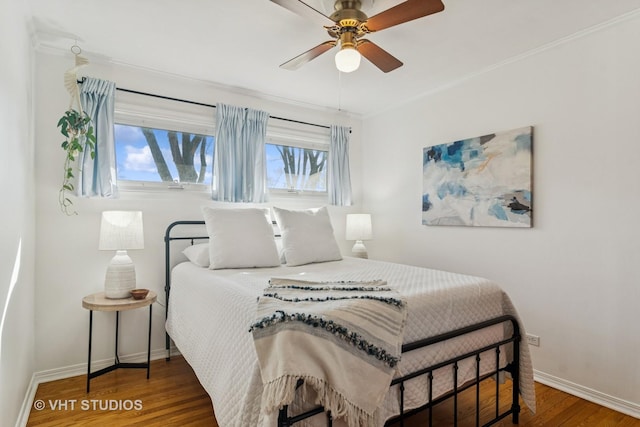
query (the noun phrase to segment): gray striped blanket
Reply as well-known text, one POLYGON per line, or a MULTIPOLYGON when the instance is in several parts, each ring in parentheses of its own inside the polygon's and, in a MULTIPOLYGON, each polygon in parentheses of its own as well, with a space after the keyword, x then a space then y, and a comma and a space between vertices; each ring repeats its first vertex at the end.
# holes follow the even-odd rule
POLYGON ((406 302, 383 281, 363 282, 313 282, 273 278, 258 301, 257 318, 251 327, 263 382, 262 410, 268 413, 290 404, 294 399, 298 380, 304 381, 299 391, 304 401, 323 405, 326 410, 330 410, 334 418, 344 417, 350 427, 380 425, 377 409, 383 401, 400 358, 403 333, 407 315, 406 302))

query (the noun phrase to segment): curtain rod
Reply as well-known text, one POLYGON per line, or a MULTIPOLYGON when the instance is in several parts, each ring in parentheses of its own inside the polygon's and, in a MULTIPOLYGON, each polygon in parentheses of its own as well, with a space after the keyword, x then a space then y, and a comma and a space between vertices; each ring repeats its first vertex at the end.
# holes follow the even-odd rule
MULTIPOLYGON (((210 104, 194 101, 177 98, 145 92, 122 88, 116 86, 116 90, 129 93, 157 98, 174 101, 195 105, 207 107, 212 108, 216 108, 216 104, 210 104)), ((270 116, 270 118, 289 122, 318 127, 330 129, 330 126, 312 123, 291 119, 274 116, 270 116)), ((82 84, 85 79, 83 76, 82 80, 78 80, 77 83, 82 84)))

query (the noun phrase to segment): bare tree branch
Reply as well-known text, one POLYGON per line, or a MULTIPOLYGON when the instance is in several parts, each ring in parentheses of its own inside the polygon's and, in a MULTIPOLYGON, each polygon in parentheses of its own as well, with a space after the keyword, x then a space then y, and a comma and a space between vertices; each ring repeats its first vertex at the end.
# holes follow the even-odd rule
POLYGON ((146 139, 159 175, 162 181, 172 182, 173 178, 168 168, 165 160, 160 149, 158 144, 154 133, 152 129, 142 127, 141 129, 146 139))

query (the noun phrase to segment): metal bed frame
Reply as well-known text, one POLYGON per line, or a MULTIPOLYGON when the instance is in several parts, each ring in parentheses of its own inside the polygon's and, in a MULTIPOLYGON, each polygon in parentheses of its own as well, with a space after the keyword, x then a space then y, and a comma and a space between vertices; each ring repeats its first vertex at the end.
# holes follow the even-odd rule
MULTIPOLYGON (((385 427, 399 423, 400 427, 404 426, 404 420, 422 411, 428 410, 428 426, 433 427, 432 407, 453 397, 453 426, 458 426, 458 394, 475 386, 475 425, 484 427, 492 425, 511 415, 513 424, 518 424, 520 409, 519 401, 520 387, 520 350, 521 334, 517 319, 510 315, 504 315, 442 334, 402 345, 402 354, 500 324, 511 324, 511 335, 499 341, 397 378, 393 379, 390 386, 399 386, 399 399, 400 413, 386 422, 385 427), (425 375, 428 383, 428 402, 415 409, 405 410, 404 405, 405 382, 425 375), (492 419, 480 425, 480 382, 492 377, 496 378, 495 397, 495 411, 492 419), (452 390, 434 399, 432 394, 434 371, 448 366, 452 367, 452 390), (499 386, 498 375, 504 371, 511 375, 512 383, 511 404, 508 410, 500 411, 499 386), (462 386, 458 386, 458 370, 459 362, 467 359, 475 359, 476 374, 474 379, 462 386), (480 372, 481 354, 490 351, 495 351, 495 369, 481 376, 480 372), (500 368, 500 359, 501 347, 512 344, 513 360, 504 367, 500 368)), ((165 316, 168 317, 168 311, 171 281, 171 262, 170 251, 171 242, 175 240, 190 241, 192 245, 197 240, 208 240, 208 236, 171 236, 172 228, 182 225, 205 225, 203 220, 184 220, 171 223, 167 228, 165 234, 165 293, 166 299, 165 316)), ((278 413, 278 427, 290 427, 303 420, 324 412, 327 414, 327 426, 331 427, 333 423, 332 415, 321 406, 296 415, 289 415, 289 406, 284 406, 278 413)), ((166 361, 170 360, 171 337, 166 332, 166 361)), ((303 385, 301 379, 297 386, 303 385)))

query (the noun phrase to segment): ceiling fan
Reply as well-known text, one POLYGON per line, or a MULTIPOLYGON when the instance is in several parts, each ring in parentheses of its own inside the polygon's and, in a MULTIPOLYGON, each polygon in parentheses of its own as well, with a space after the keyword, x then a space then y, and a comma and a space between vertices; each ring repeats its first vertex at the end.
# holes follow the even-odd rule
POLYGON ((327 16, 301 0, 270 0, 273 2, 297 14, 310 19, 325 28, 333 40, 324 42, 280 65, 284 69, 295 70, 336 46, 341 47, 335 57, 336 67, 343 72, 351 72, 357 69, 362 55, 385 73, 389 72, 403 65, 403 63, 373 42, 362 38, 368 34, 442 11, 444 6, 441 0, 407 0, 369 18, 361 9, 362 0, 336 0, 334 6, 335 12, 327 16))

